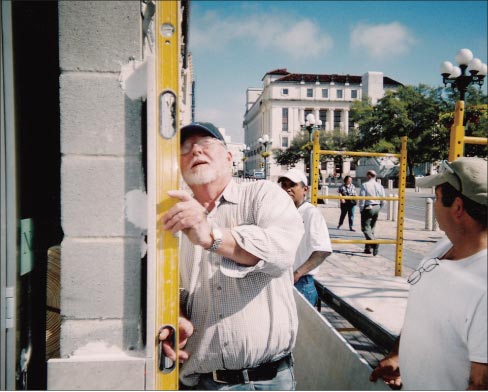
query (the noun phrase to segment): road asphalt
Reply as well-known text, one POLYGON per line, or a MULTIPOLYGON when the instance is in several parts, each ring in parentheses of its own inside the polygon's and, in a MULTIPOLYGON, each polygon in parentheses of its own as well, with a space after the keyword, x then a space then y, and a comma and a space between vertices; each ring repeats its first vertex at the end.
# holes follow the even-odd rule
MULTIPOLYGON (((430 231, 425 229, 425 222, 405 218, 404 227, 402 271, 401 276, 395 276, 396 245, 384 244, 380 245, 378 256, 363 253, 365 244, 332 244, 333 252, 320 267, 320 271, 315 277, 316 282, 327 290, 338 300, 342 301, 357 311, 374 325, 378 326, 393 336, 398 336, 402 327, 409 289, 407 278, 416 267, 425 253, 439 240, 443 237, 444 233, 440 230, 430 231)), ((327 204, 319 204, 318 207, 326 220, 331 240, 338 239, 364 239, 360 226, 360 218, 359 207, 355 208, 354 228, 355 232, 350 231, 346 220, 341 229, 337 229, 340 213, 338 201, 330 199, 327 204)), ((385 203, 377 222, 375 235, 377 239, 396 239, 397 221, 387 220, 387 204, 385 203)), ((335 194, 334 190, 329 194, 335 194)))

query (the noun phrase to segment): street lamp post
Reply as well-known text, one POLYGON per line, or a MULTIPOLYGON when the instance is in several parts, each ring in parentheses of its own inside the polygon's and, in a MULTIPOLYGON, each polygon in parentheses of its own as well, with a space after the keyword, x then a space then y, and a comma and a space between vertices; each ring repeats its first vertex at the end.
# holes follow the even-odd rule
POLYGON ((454 66, 450 61, 444 61, 441 65, 441 73, 444 85, 450 84, 451 88, 459 91, 459 100, 456 102, 454 120, 451 130, 450 137, 449 161, 453 161, 464 154, 464 141, 465 129, 463 124, 464 104, 465 94, 469 85, 476 84, 481 87, 483 85, 484 79, 487 73, 487 64, 482 63, 480 59, 474 57, 470 49, 461 49, 454 58, 459 66, 454 66), (466 72, 469 66, 469 76, 466 72))
POLYGON ((249 150, 250 152, 250 147, 246 145, 245 145, 243 149, 240 149, 240 150, 243 154, 242 160, 243 162, 243 178, 247 177, 246 176, 247 171, 246 168, 246 162, 248 158, 249 150))
POLYGON ((265 179, 269 178, 268 177, 268 173, 267 160, 270 154, 268 150, 268 145, 272 145, 272 141, 266 133, 265 135, 264 135, 258 139, 258 141, 263 147, 264 145, 264 151, 261 152, 261 155, 264 159, 264 169, 265 179))
POLYGON ((313 138, 314 130, 321 126, 323 122, 319 119, 316 120, 314 115, 310 112, 306 117, 306 122, 301 124, 309 133, 310 150, 309 165, 309 182, 311 185, 313 178, 312 176, 313 172, 312 170, 313 166, 313 159, 312 152, 313 138))

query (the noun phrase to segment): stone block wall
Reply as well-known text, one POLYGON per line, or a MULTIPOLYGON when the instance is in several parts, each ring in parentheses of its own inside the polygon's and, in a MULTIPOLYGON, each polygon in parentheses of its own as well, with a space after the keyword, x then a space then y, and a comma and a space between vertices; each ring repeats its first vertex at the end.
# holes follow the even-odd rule
POLYGON ((63 238, 61 262, 61 358, 48 361, 48 389, 98 389, 144 389, 145 358, 141 340, 141 230, 126 219, 125 195, 135 189, 144 190, 141 150, 141 100, 131 100, 123 93, 118 80, 122 65, 142 57, 141 6, 139 1, 83 1, 59 1, 60 96, 62 172, 61 177, 61 201, 63 238), (99 371, 101 361, 105 370, 99 371))

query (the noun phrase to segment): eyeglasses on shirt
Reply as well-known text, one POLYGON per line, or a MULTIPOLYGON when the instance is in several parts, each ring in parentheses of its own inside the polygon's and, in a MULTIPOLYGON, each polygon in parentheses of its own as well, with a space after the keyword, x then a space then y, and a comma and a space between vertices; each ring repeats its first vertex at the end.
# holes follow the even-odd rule
POLYGON ((439 259, 437 258, 432 258, 428 260, 424 263, 424 264, 411 273, 409 277, 407 278, 407 282, 412 285, 413 285, 419 282, 423 273, 426 272, 430 272, 436 268, 439 264, 439 259))

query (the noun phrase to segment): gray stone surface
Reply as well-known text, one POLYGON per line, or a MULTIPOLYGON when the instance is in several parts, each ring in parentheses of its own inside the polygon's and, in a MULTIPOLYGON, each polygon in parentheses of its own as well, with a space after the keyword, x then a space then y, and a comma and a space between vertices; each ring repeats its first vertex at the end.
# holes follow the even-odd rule
POLYGON ((109 356, 95 355, 89 358, 77 357, 66 359, 52 359, 48 361, 48 390, 145 390, 144 376, 145 370, 145 361, 141 358, 132 358, 121 355, 113 355, 109 356))
POLYGON ((141 101, 127 98, 120 87, 117 74, 107 73, 84 73, 63 73, 60 78, 60 88, 61 124, 62 128, 61 141, 61 150, 63 154, 104 155, 113 155, 117 156, 130 155, 141 155, 141 101))
POLYGON ((77 239, 68 237, 62 242, 63 256, 63 262, 61 278, 62 296, 62 317, 70 319, 103 319, 124 318, 137 322, 140 312, 141 272, 140 240, 134 239, 111 238, 107 239, 96 238, 92 239, 77 239))
POLYGON ((140 1, 73 1, 59 1, 59 28, 60 66, 62 71, 82 71, 119 72, 121 64, 127 63, 130 57, 141 59, 142 43, 140 13, 140 1))
MULTIPOLYGON (((140 349, 140 342, 138 320, 127 319, 107 319, 63 320, 60 339, 61 345, 60 358, 66 358, 72 356, 78 351, 95 344, 103 346, 119 352, 126 351, 136 353, 136 349, 140 349)), ((94 355, 98 352, 92 349, 90 353, 85 355, 85 360, 89 360, 90 355, 94 355)), ((104 385, 100 380, 100 388, 104 385)), ((103 352, 106 350, 97 350, 103 352)))
POLYGON ((130 190, 143 188, 143 183, 141 163, 138 158, 64 156, 62 160, 61 187, 62 213, 62 226, 65 236, 82 237, 130 236, 140 238, 141 231, 125 218, 125 196, 130 190))

